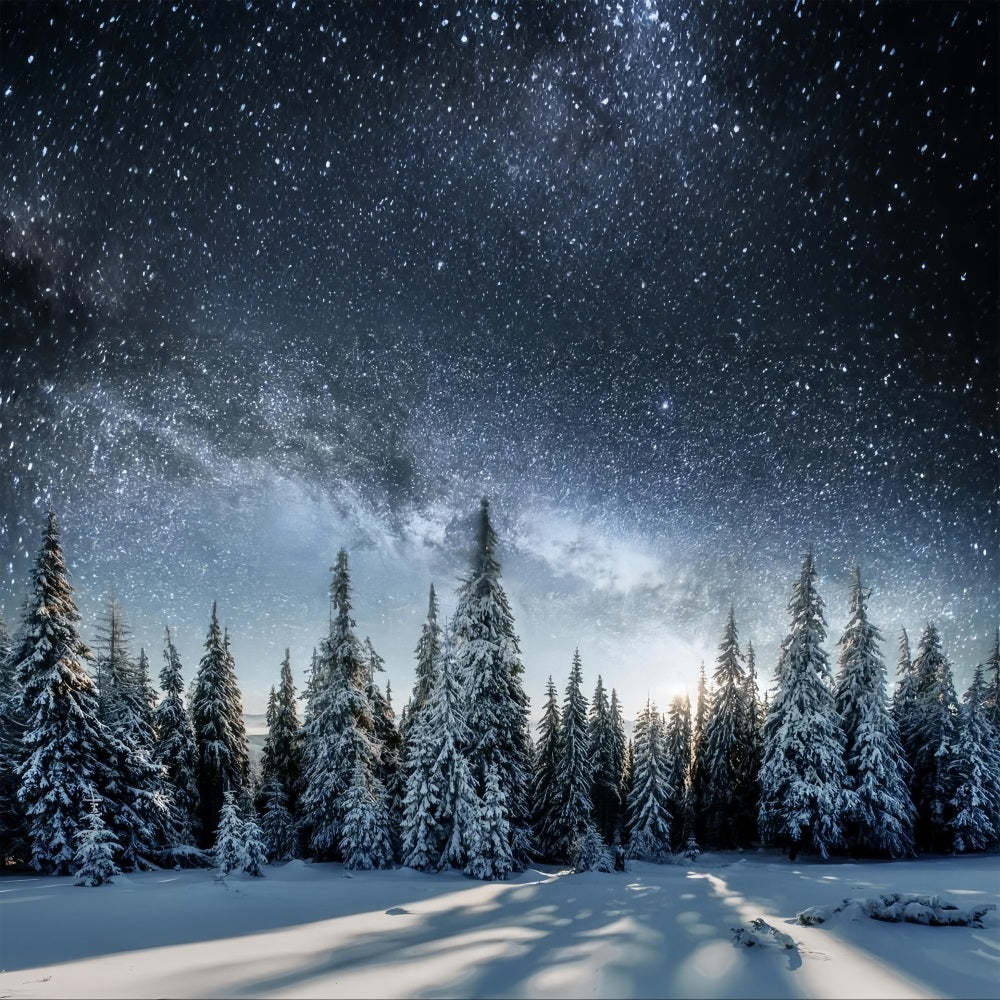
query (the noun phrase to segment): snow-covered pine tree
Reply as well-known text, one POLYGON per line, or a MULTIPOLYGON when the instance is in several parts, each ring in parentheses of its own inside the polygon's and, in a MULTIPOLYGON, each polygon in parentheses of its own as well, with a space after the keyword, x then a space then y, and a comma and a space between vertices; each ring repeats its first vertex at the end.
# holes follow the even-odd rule
POLYGON ((376 679, 377 673, 385 671, 384 660, 375 650, 370 638, 365 639, 365 657, 367 665, 366 695, 373 724, 373 738, 376 745, 376 759, 374 774, 385 790, 385 803, 388 813, 394 856, 399 852, 398 832, 401 824, 405 779, 405 775, 400 755, 402 750, 402 739, 397 725, 387 682, 386 693, 383 693, 376 679))
POLYGON ((623 714, 616 689, 612 688, 610 702, 610 709, 613 737, 612 770, 618 777, 618 789, 619 807, 613 835, 613 842, 620 843, 624 841, 624 830, 626 819, 626 806, 628 793, 631 788, 632 773, 631 766, 632 758, 626 738, 623 714))
POLYGON ((419 712, 412 726, 408 730, 408 758, 406 762, 407 777, 403 801, 400 857, 403 865, 421 871, 438 870, 444 843, 444 834, 440 816, 441 811, 442 791, 436 780, 435 766, 437 762, 438 748, 432 737, 432 731, 424 712, 419 712))
POLYGON ((14 644, 4 620, 0 615, 0 858, 24 859, 27 855, 24 816, 17 797, 18 783, 15 771, 19 758, 24 724, 19 714, 21 695, 16 679, 14 665, 14 644))
MULTIPOLYGON (((364 649, 355 634, 355 623, 351 616, 350 580, 347 551, 342 548, 338 554, 330 589, 331 603, 330 633, 321 643, 308 688, 309 710, 305 727, 305 788, 301 801, 302 815, 308 829, 312 849, 319 857, 333 857, 339 849, 344 835, 345 808, 354 801, 343 797, 352 784, 359 761, 365 788, 369 780, 376 781, 375 772, 379 762, 370 702, 366 692, 368 666, 364 649)), ((365 844, 354 844, 354 836, 364 832, 362 826, 352 831, 352 850, 364 854, 365 844)), ((380 848, 374 841, 370 848, 372 855, 378 855, 380 848)))
POLYGON ((465 692, 469 766, 478 795, 485 796, 487 776, 492 771, 503 792, 504 824, 511 836, 510 852, 517 867, 525 866, 532 853, 528 802, 530 771, 528 720, 529 702, 522 684, 523 667, 511 609, 500 581, 500 567, 495 555, 496 537, 489 516, 489 502, 484 498, 480 507, 475 548, 470 573, 459 589, 454 619, 455 646, 459 680, 465 692))
POLYGON ((78 848, 74 859, 76 867, 76 886, 93 887, 111 883, 113 877, 122 873, 114 859, 121 850, 121 846, 114 841, 113 835, 105 824, 98 808, 98 801, 95 797, 91 802, 91 808, 86 820, 86 824, 78 833, 78 848))
POLYGON ((266 846, 267 857, 272 861, 279 862, 286 861, 297 856, 299 847, 299 831, 292 814, 288 808, 286 792, 280 783, 275 780, 270 780, 263 785, 261 795, 263 809, 260 826, 262 838, 266 846))
POLYGON ((151 706, 152 692, 148 677, 148 661, 143 657, 137 662, 130 659, 128 647, 129 631, 120 604, 112 597, 98 632, 98 665, 102 686, 100 702, 104 724, 115 742, 115 757, 105 795, 110 801, 110 831, 121 849, 116 860, 124 870, 152 867, 155 858, 169 850, 171 837, 170 796, 165 771, 154 759, 155 736, 151 706))
POLYGON ((243 821, 242 828, 243 854, 242 869, 253 877, 264 877, 263 869, 268 860, 268 847, 261 828, 252 811, 249 816, 243 821))
POLYGON ((458 677, 452 633, 448 630, 442 633, 440 651, 435 667, 435 680, 423 715, 432 749, 437 749, 429 781, 441 790, 441 799, 436 819, 442 828, 443 842, 438 867, 463 867, 468 859, 469 837, 476 819, 479 803, 465 754, 468 738, 464 717, 464 697, 458 677))
POLYGON ((668 764, 664 752, 662 719, 652 701, 648 700, 636 721, 633 756, 633 784, 628 800, 629 855, 634 858, 660 860, 671 850, 671 819, 667 804, 673 793, 667 778, 668 764))
MULTIPOLYGON (((170 813, 170 845, 175 848, 193 846, 196 841, 199 819, 199 799, 195 774, 196 748, 190 721, 183 702, 183 683, 180 659, 168 628, 165 632, 164 665, 159 676, 163 696, 154 713, 156 737, 153 753, 153 760, 164 769, 170 813)), ((181 856, 174 852, 177 859, 182 860, 181 856)))
POLYGON ((635 748, 634 739, 629 738, 626 743, 623 758, 622 783, 623 812, 619 826, 619 832, 616 836, 616 843, 627 844, 629 839, 628 824, 628 805, 634 787, 635 771, 635 748))
POLYGON ((984 666, 985 684, 983 711, 986 719, 1000 740, 1000 627, 994 633, 991 650, 984 666))
POLYGON ((745 705, 745 716, 743 722, 743 740, 746 756, 742 771, 745 784, 742 796, 743 800, 752 803, 752 809, 747 821, 746 834, 749 843, 759 839, 758 816, 758 805, 760 797, 759 775, 763 752, 763 723, 765 715, 760 696, 756 666, 756 656, 752 641, 748 641, 745 659, 746 686, 745 705))
MULTIPOLYGON (((290 661, 290 653, 287 647, 280 668, 280 679, 278 689, 272 688, 269 697, 266 716, 268 729, 261 755, 261 787, 266 790, 275 785, 281 788, 283 799, 283 807, 294 818, 297 812, 298 798, 301 790, 303 766, 302 738, 297 713, 295 690, 290 661)), ((274 799, 274 792, 272 788, 267 794, 261 796, 262 805, 265 809, 268 801, 274 799)))
POLYGON ((610 703, 602 679, 599 675, 590 708, 588 731, 593 769, 591 796, 593 807, 593 818, 602 837, 606 843, 611 843, 615 836, 621 809, 621 769, 616 752, 618 747, 610 703))
POLYGON ((13 658, 20 701, 16 712, 23 729, 14 772, 20 783, 17 795, 25 817, 30 861, 38 871, 66 876, 75 870, 76 843, 87 811, 85 803, 104 794, 114 756, 114 743, 98 716, 97 691, 86 664, 94 658, 78 632, 80 616, 75 604, 60 543, 58 520, 50 507, 13 658))
POLYGON ((982 666, 976 666, 972 683, 964 695, 957 743, 952 759, 954 794, 950 803, 952 815, 949 822, 954 848, 958 852, 996 849, 1000 840, 1000 745, 986 715, 988 691, 984 679, 982 666))
POLYGON ((910 784, 911 798, 916 809, 915 838, 918 849, 937 851, 951 849, 952 803, 956 790, 954 765, 959 733, 959 711, 950 664, 942 650, 939 632, 934 624, 928 623, 921 636, 913 663, 913 683, 912 704, 906 718, 906 729, 901 731, 912 769, 910 784))
POLYGON ((209 627, 190 702, 192 725, 197 752, 196 773, 200 804, 200 823, 204 847, 210 846, 221 815, 225 792, 229 791, 242 804, 249 792, 249 747, 242 711, 242 702, 232 658, 218 621, 217 605, 213 603, 209 627))
POLYGON ((570 675, 560 718, 558 752, 556 763, 555 786, 554 838, 553 853, 559 861, 571 861, 578 840, 590 828, 593 806, 590 794, 593 770, 587 726, 587 700, 583 693, 581 661, 578 648, 574 653, 570 675))
POLYGON ((611 852, 602 837, 595 824, 591 821, 584 832, 578 835, 572 847, 570 860, 574 870, 578 872, 587 871, 597 871, 607 873, 614 871, 614 862, 611 852))
POLYGON ((773 843, 790 844, 793 856, 801 848, 815 851, 826 859, 830 848, 843 844, 842 819, 849 797, 845 791, 846 776, 843 758, 844 740, 834 702, 828 655, 821 645, 827 634, 822 601, 815 587, 816 570, 813 554, 808 552, 788 606, 792 628, 782 644, 776 673, 775 692, 765 721, 763 761, 761 771, 760 829, 763 837, 773 843))
POLYGON ((703 839, 705 833, 702 810, 702 803, 707 775, 703 760, 704 752, 704 733, 711 702, 710 695, 707 684, 705 663, 700 664, 695 706, 695 711, 692 725, 691 760, 689 791, 689 801, 694 817, 694 831, 696 838, 703 839))
POLYGON ((393 855, 385 790, 369 769, 367 760, 360 755, 356 758, 350 784, 342 795, 339 810, 343 818, 340 848, 345 867, 354 870, 367 870, 391 867, 393 855))
POLYGON ((530 799, 532 808, 531 817, 536 848, 539 857, 546 860, 554 860, 556 846, 557 778, 560 748, 560 714, 557 689, 550 674, 546 686, 546 695, 541 717, 537 725, 537 738, 534 744, 530 799))
POLYGON ((752 758, 747 722, 754 710, 748 703, 747 679, 733 610, 731 606, 725 626, 713 679, 713 689, 702 737, 701 763, 704 771, 701 806, 707 845, 725 849, 748 845, 755 835, 757 802, 754 777, 747 770, 752 758))
POLYGON ((912 856, 914 812, 905 778, 909 773, 895 723, 888 710, 886 696, 886 669, 880 649, 881 633, 868 617, 867 606, 868 594, 862 588, 859 569, 855 568, 850 601, 850 620, 840 640, 839 667, 835 685, 835 703, 846 741, 844 755, 848 789, 854 794, 844 819, 847 844, 856 851, 891 857, 912 856))
POLYGON ((226 789, 223 793, 220 809, 218 826, 214 832, 214 846, 212 850, 212 857, 215 865, 223 876, 229 875, 232 871, 241 869, 244 861, 244 827, 232 790, 226 789))
POLYGON ((439 609, 434 586, 432 582, 429 592, 429 601, 427 617, 421 628, 421 632, 415 652, 416 660, 415 682, 412 694, 404 712, 405 724, 401 721, 400 728, 403 743, 402 756, 407 759, 409 751, 407 729, 416 723, 428 699, 435 680, 435 664, 440 653, 441 641, 441 628, 438 622, 439 609))
POLYGON ((483 796, 475 813, 468 836, 468 861, 464 870, 467 875, 482 880, 506 880, 513 868, 513 861, 508 817, 510 813, 507 797, 501 785, 497 768, 490 764, 487 768, 483 796))
POLYGON ((672 792, 667 802, 667 808, 673 820, 672 829, 675 846, 680 847, 694 834, 694 822, 690 772, 691 760, 692 728, 690 698, 685 694, 673 697, 669 708, 665 733, 664 757, 667 763, 667 780, 672 792))

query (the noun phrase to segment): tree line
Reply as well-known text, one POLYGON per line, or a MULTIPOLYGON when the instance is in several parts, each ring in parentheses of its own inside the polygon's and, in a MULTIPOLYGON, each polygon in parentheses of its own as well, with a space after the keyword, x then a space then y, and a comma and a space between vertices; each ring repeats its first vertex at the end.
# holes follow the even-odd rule
POLYGON ((50 509, 19 626, 13 639, 0 620, 0 858, 96 884, 112 870, 210 863, 260 874, 262 862, 309 856, 362 870, 400 864, 426 871, 455 867, 478 879, 500 879, 536 860, 609 871, 628 857, 662 860, 672 853, 771 845, 828 855, 906 857, 918 852, 996 849, 1000 828, 1000 629, 961 702, 935 625, 926 625, 913 656, 905 630, 901 636, 896 684, 890 698, 881 632, 868 616, 868 594, 855 570, 848 625, 839 640, 836 672, 824 646, 827 630, 814 557, 807 553, 788 606, 790 621, 770 690, 761 698, 752 643, 742 650, 733 608, 726 619, 710 684, 703 665, 694 709, 686 696, 674 698, 663 715, 647 700, 628 738, 618 693, 599 677, 591 699, 584 694, 580 651, 573 653, 563 701, 550 675, 533 740, 514 617, 503 589, 488 501, 482 500, 473 555, 452 616, 443 622, 433 586, 417 645, 415 686, 398 720, 379 676, 385 666, 369 639, 360 640, 353 617, 348 553, 341 549, 331 573, 329 628, 311 656, 302 723, 287 649, 267 705, 267 730, 259 770, 252 767, 231 643, 213 604, 202 657, 187 691, 170 630, 166 630, 157 695, 144 649, 134 658, 122 610, 113 599, 98 624, 94 652, 84 643, 54 513, 50 509))

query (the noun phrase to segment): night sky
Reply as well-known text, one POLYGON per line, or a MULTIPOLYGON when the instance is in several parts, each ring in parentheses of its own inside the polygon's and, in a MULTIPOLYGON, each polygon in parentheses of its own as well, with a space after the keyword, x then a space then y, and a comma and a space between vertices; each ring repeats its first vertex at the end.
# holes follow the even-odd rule
POLYGON ((537 709, 548 673, 563 687, 578 644, 589 689, 599 673, 624 696, 626 715, 693 682, 702 657, 711 671, 729 603, 766 679, 787 626, 786 601, 807 546, 816 553, 834 646, 846 620, 850 567, 859 562, 893 669, 897 631, 936 621, 963 688, 1000 618, 998 578, 998 8, 991 3, 497 3, 0 4, 0 244, 0 610, 16 625, 48 500, 55 504, 88 638, 112 589, 158 673, 164 624, 172 626, 190 680, 215 598, 230 632, 247 710, 261 711, 286 645, 301 688, 311 649, 326 631, 329 570, 340 545, 350 551, 358 629, 385 656, 398 710, 412 685, 414 651, 432 579, 448 612, 467 560, 478 497, 490 496, 526 667, 526 688, 537 709))

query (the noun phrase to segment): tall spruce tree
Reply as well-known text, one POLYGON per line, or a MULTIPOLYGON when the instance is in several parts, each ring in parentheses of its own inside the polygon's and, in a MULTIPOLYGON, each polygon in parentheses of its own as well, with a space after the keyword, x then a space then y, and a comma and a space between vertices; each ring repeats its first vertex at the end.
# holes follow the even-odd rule
POLYGON ((121 850, 116 859, 124 871, 153 866, 155 858, 170 847, 171 831, 169 793, 164 770, 154 759, 154 733, 151 702, 153 697, 144 654, 138 662, 131 659, 128 648, 129 631, 121 608, 112 597, 98 633, 98 662, 102 686, 100 701, 103 721, 115 743, 115 757, 105 795, 113 805, 109 810, 109 830, 121 850))
MULTIPOLYGON (((282 804, 294 818, 297 813, 299 796, 301 791, 303 763, 302 738, 298 719, 294 683, 290 660, 290 653, 287 647, 280 668, 279 686, 270 690, 266 718, 268 729, 261 756, 261 787, 277 785, 283 794, 282 804)), ((273 787, 270 796, 274 798, 273 787)))
POLYGON ((885 664, 879 647, 881 632, 868 618, 867 607, 868 593, 862 588, 859 569, 855 568, 850 600, 850 620, 839 642, 840 656, 835 688, 835 703, 845 738, 846 787, 854 794, 845 817, 846 841, 851 848, 862 853, 894 857, 910 856, 913 852, 913 808, 905 778, 909 771, 898 736, 897 727, 887 708, 885 664))
POLYGON ((496 558, 496 538, 489 516, 489 502, 484 497, 480 507, 471 571, 459 589, 454 624, 457 665, 466 700, 469 766, 478 795, 485 796, 488 775, 492 772, 503 793, 489 804, 489 809, 504 809, 504 827, 510 830, 510 854, 516 867, 523 868, 532 854, 529 817, 530 743, 528 728, 528 699, 523 688, 519 643, 510 606, 500 581, 500 566, 496 558))
POLYGON ((793 858, 800 846, 826 857, 830 849, 843 844, 842 819, 848 800, 844 790, 846 779, 843 759, 844 741, 834 701, 828 655, 821 645, 827 634, 822 601, 816 589, 816 566, 811 552, 806 555, 788 607, 792 628, 782 644, 776 675, 775 690, 765 722, 763 762, 761 772, 760 830, 766 840, 790 845, 793 858))
POLYGON ((667 802, 667 807, 673 819, 672 826, 674 847, 681 848, 690 836, 694 836, 694 821, 691 791, 691 760, 692 726, 690 701, 688 694, 673 697, 669 708, 665 733, 664 755, 667 762, 667 780, 672 792, 667 802))
POLYGON ((588 733, 593 767, 591 798, 593 805, 593 818, 604 841, 610 844, 614 839, 622 805, 621 798, 621 756, 610 704, 602 679, 599 675, 590 708, 588 733))
POLYGON ((754 710, 748 702, 747 680, 735 622, 734 609, 730 607, 713 678, 713 689, 702 738, 701 762, 704 772, 700 807, 703 817, 706 844, 727 849, 748 845, 756 833, 756 780, 747 767, 752 761, 752 750, 748 743, 748 721, 754 710))
POLYGON ((421 628, 421 632, 415 652, 416 660, 415 682, 412 694, 405 711, 405 725, 401 722, 400 728, 404 745, 402 753, 405 757, 408 750, 407 739, 407 728, 415 723, 428 699, 435 680, 435 664, 440 653, 441 643, 441 628, 438 622, 439 609, 434 586, 432 582, 429 591, 428 614, 421 628))
POLYGON ((593 766, 587 726, 587 700, 582 691, 582 669, 578 648, 574 655, 560 719, 558 750, 556 765, 554 854, 561 861, 572 861, 576 843, 591 827, 592 802, 590 792, 593 775, 593 766))
POLYGON ((24 724, 20 716, 21 693, 17 682, 14 659, 15 647, 4 620, 0 615, 0 858, 25 859, 27 852, 23 812, 18 801, 18 782, 15 771, 20 755, 24 724))
POLYGON ((918 849, 931 851, 950 850, 952 842, 953 799, 956 791, 955 758, 959 734, 959 709, 950 664, 943 652, 939 633, 934 623, 928 623, 921 636, 913 663, 914 682, 911 708, 906 718, 906 730, 901 727, 912 770, 910 785, 911 797, 916 810, 915 838, 918 849))
POLYGON ((707 778, 707 773, 704 760, 704 734, 711 703, 711 698, 707 683, 705 665, 703 660, 699 668, 699 678, 697 687, 694 716, 692 726, 692 741, 689 802, 694 814, 694 834, 699 841, 703 840, 705 835, 704 820, 702 806, 707 778))
POLYGON ((200 823, 203 847, 211 847, 218 826, 225 793, 230 792, 237 803, 244 802, 249 792, 249 747, 242 711, 242 703, 232 658, 218 621, 217 605, 213 603, 209 627, 191 698, 190 711, 197 753, 196 771, 200 808, 200 823))
POLYGON ((373 726, 373 737, 376 744, 377 756, 374 772, 385 792, 385 805, 388 813, 394 853, 398 852, 398 832, 401 821, 405 781, 405 775, 402 760, 402 739, 391 703, 389 683, 384 694, 376 679, 377 674, 385 670, 383 658, 376 652, 370 638, 365 638, 365 655, 367 666, 366 695, 368 699, 373 726))
POLYGON ((628 793, 631 788, 631 756, 629 752, 629 744, 626 738, 623 714, 616 689, 612 688, 610 703, 610 708, 613 736, 614 736, 612 760, 613 772, 618 776, 620 804, 615 826, 614 842, 621 843, 625 838, 624 829, 626 821, 627 799, 628 793))
POLYGON ((633 756, 633 781, 628 803, 629 854, 633 857, 658 861, 671 851, 671 819, 667 804, 674 791, 668 784, 668 763, 664 752, 662 719, 652 702, 648 700, 636 721, 633 756))
POLYGON ((352 859, 379 855, 381 837, 386 831, 376 831, 362 822, 359 812, 369 791, 381 800, 375 814, 381 816, 385 808, 385 789, 378 780, 379 750, 367 688, 369 665, 364 648, 355 634, 355 623, 351 615, 351 590, 347 551, 339 550, 330 589, 331 606, 330 633, 321 643, 308 689, 309 711, 305 728, 305 788, 302 798, 303 816, 309 830, 311 847, 319 857, 333 857, 348 843, 352 859), (344 825, 348 809, 355 809, 357 821, 352 827, 348 841, 344 840, 344 825), (370 833, 374 839, 367 846, 363 839, 370 833))
POLYGON ((758 814, 757 808, 760 798, 759 774, 763 756, 763 724, 765 713, 759 692, 756 665, 756 655, 752 641, 748 641, 745 659, 746 689, 742 739, 746 756, 743 768, 744 789, 743 799, 754 804, 745 830, 748 841, 755 842, 759 837, 758 814))
POLYGON ((199 800, 196 776, 197 751, 190 719, 184 705, 183 692, 182 666, 168 627, 165 632, 164 664, 159 676, 163 697, 155 711, 154 719, 156 734, 153 756, 154 761, 164 769, 169 794, 171 846, 194 846, 197 837, 199 822, 199 800))
POLYGON ((75 604, 61 545, 57 517, 50 507, 12 661, 21 698, 16 712, 23 729, 14 770, 19 783, 18 798, 24 815, 30 861, 38 871, 66 876, 75 870, 75 857, 90 801, 103 798, 115 753, 115 744, 98 717, 97 690, 86 665, 94 658, 79 633, 80 616, 75 604))
POLYGON ((986 719, 1000 739, 1000 627, 994 631, 991 649, 984 666, 984 692, 983 711, 986 719))
POLYGON ((557 845, 557 780, 560 751, 560 714, 557 689, 550 674, 547 682, 546 695, 541 717, 537 725, 537 738, 534 745, 530 800, 532 809, 531 816, 538 856, 546 860, 555 860, 557 845))
POLYGON ((996 849, 1000 840, 1000 744, 986 714, 987 692, 982 666, 976 666, 972 683, 964 696, 961 711, 961 723, 952 762, 955 791, 950 803, 951 809, 950 828, 953 838, 954 849, 959 852, 996 849))

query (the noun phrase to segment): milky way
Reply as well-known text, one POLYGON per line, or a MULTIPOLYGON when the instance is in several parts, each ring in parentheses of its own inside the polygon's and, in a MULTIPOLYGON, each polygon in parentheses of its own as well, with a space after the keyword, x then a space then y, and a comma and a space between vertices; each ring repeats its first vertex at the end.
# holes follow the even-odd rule
POLYGON ((140 641, 158 653, 164 623, 176 628, 190 676, 214 598, 231 628, 248 706, 259 709, 287 644, 301 673, 324 626, 329 564, 342 543, 351 551, 358 625, 386 656, 397 692, 407 689, 429 580, 448 596, 463 569, 477 497, 492 498, 534 700, 550 671, 562 682, 578 644, 589 683, 599 671, 625 691, 630 712, 648 692, 661 699, 713 655, 730 601, 767 674, 784 628, 789 587, 806 546, 817 552, 834 642, 845 619, 848 570, 857 561, 873 589, 872 612, 889 637, 934 618, 963 677, 985 653, 998 608, 997 11, 992 4, 260 4, 29 4, 1 6, 2 338, 0 345, 0 608, 15 621, 48 500, 58 509, 86 625, 114 589, 140 641))

